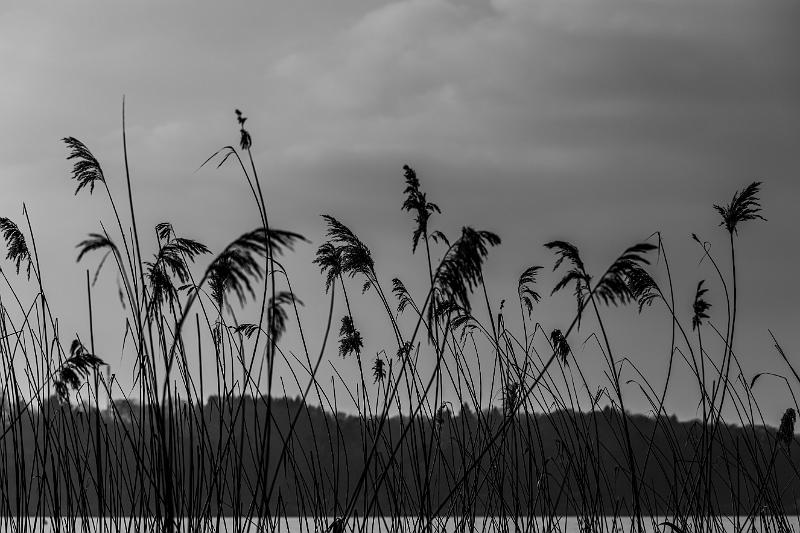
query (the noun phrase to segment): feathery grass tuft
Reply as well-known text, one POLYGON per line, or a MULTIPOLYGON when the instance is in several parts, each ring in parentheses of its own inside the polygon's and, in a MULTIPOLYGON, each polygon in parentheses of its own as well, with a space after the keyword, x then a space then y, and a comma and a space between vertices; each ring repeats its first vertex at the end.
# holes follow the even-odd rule
POLYGON ((606 305, 617 305, 626 304, 634 300, 640 295, 642 299, 640 307, 652 301, 655 296, 653 292, 655 286, 651 277, 643 270, 642 266, 650 263, 644 255, 658 248, 654 245, 649 243, 639 243, 625 250, 608 269, 596 286, 595 293, 606 305))
POLYGON ((359 354, 361 349, 363 348, 363 340, 360 332, 355 327, 352 319, 348 314, 342 317, 340 330, 339 349, 340 356, 344 358, 353 353, 359 354))
POLYGON ((171 224, 167 223, 161 223, 156 226, 156 232, 160 241, 160 248, 153 261, 145 261, 145 274, 149 282, 152 295, 152 310, 163 304, 171 305, 177 301, 178 295, 178 290, 172 280, 172 276, 176 277, 183 285, 191 279, 189 268, 189 263, 193 263, 199 255, 210 253, 209 249, 203 244, 191 239, 176 237, 171 224))
POLYGON ((503 411, 505 417, 510 417, 514 415, 518 407, 519 400, 520 386, 518 382, 513 382, 506 384, 503 390, 503 411))
POLYGON ((69 388, 76 390, 80 387, 82 379, 86 378, 91 370, 95 370, 99 366, 105 364, 102 359, 89 352, 78 338, 73 340, 70 349, 70 356, 60 367, 58 373, 58 378, 54 381, 56 392, 62 402, 69 403, 69 388))
POLYGON ((336 279, 342 274, 341 257, 341 249, 335 246, 330 242, 325 242, 318 248, 314 262, 320 267, 320 271, 326 276, 326 282, 325 284, 326 292, 330 291, 336 279))
POLYGON ((106 249, 116 252, 116 246, 110 238, 106 235, 95 233, 91 233, 88 238, 80 242, 76 247, 80 249, 80 251, 75 262, 80 262, 83 257, 87 254, 94 251, 106 249))
POLYGON ((794 430, 796 419, 796 412, 794 408, 787 408, 781 419, 779 430, 777 434, 777 440, 782 443, 788 448, 791 444, 794 438, 794 430))
POLYGON ((244 305, 248 296, 255 296, 253 282, 259 280, 263 277, 263 260, 268 257, 268 251, 271 247, 274 256, 281 254, 287 249, 293 249, 294 243, 307 240, 303 236, 293 232, 273 229, 268 230, 262 227, 246 233, 227 246, 212 262, 207 269, 207 275, 212 292, 212 297, 220 308, 223 306, 225 293, 233 292, 237 297, 240 304, 244 305))
POLYGON ((540 294, 533 288, 536 282, 537 274, 541 270, 542 266, 531 266, 522 273, 518 281, 518 295, 520 300, 524 305, 529 316, 532 312, 534 304, 539 302, 541 298, 540 294))
POLYGON ((260 328, 258 324, 248 323, 243 323, 231 328, 233 328, 234 333, 243 335, 248 339, 258 332, 260 328))
POLYGON ((407 289, 403 283, 399 278, 394 278, 392 281, 392 291, 398 301, 397 310, 399 314, 403 313, 407 306, 411 305, 413 308, 413 301, 407 289))
POLYGON ((66 160, 76 159, 73 167, 72 178, 78 182, 78 186, 75 191, 76 196, 84 187, 89 187, 90 194, 93 194, 94 187, 96 182, 105 183, 105 178, 99 162, 87 147, 80 141, 73 137, 65 137, 63 140, 71 150, 66 160))
POLYGON ((296 305, 303 305, 301 301, 289 291, 281 291, 270 299, 268 307, 268 315, 267 322, 271 327, 270 333, 274 343, 277 343, 285 332, 289 318, 287 308, 296 305))
POLYGON ((565 261, 570 265, 565 275, 560 279, 551 292, 552 295, 566 287, 571 283, 575 283, 574 294, 576 299, 577 309, 577 325, 580 330, 584 304, 589 293, 589 285, 592 279, 585 270, 584 264, 581 258, 577 247, 566 241, 552 241, 545 244, 545 247, 556 252, 557 259, 553 269, 554 273, 565 261))
POLYGON ((242 113, 239 109, 235 109, 235 113, 237 117, 237 121, 240 126, 240 145, 243 150, 249 150, 252 145, 252 139, 248 131, 244 127, 247 118, 243 117, 242 113))
POLYGON ((645 306, 650 306, 657 300, 661 298, 661 293, 656 283, 650 275, 644 268, 634 265, 629 270, 625 275, 629 293, 632 299, 638 303, 638 309, 640 314, 645 306))
POLYGON ((483 263, 488 255, 488 248, 499 245, 501 241, 498 235, 488 231, 481 231, 468 227, 464 227, 460 237, 450 248, 441 262, 435 277, 435 295, 437 299, 437 306, 449 301, 455 302, 467 312, 471 312, 470 293, 482 280, 482 273, 483 263))
POLYGON ((403 165, 403 170, 407 185, 404 193, 406 197, 402 206, 402 210, 415 213, 415 218, 416 226, 412 236, 412 253, 416 251, 419 241, 422 236, 427 235, 429 218, 434 213, 441 213, 440 208, 434 203, 428 201, 425 193, 421 191, 420 182, 414 169, 407 165, 403 165))
POLYGON ((32 264, 31 256, 24 236, 15 223, 8 218, 2 217, 0 220, 0 230, 6 243, 7 249, 6 259, 10 261, 14 262, 17 274, 19 274, 22 263, 26 262, 26 274, 28 279, 30 279, 32 264))
MULTIPOLYGON (((327 246, 322 260, 318 252, 317 264, 323 268, 326 264, 325 259, 338 260, 338 270, 342 275, 346 274, 352 277, 359 273, 369 277, 373 273, 374 263, 369 249, 350 229, 331 215, 321 215, 327 224, 327 236, 333 249, 332 253, 327 246)), ((329 268, 329 272, 335 272, 334 268, 329 268)), ((324 243, 321 248, 325 247, 324 243)))
POLYGON ((375 360, 372 368, 374 381, 376 383, 384 381, 386 377, 385 360, 378 356, 375 360))
POLYGON ((699 328, 704 320, 709 318, 708 311, 711 307, 711 304, 706 301, 704 297, 708 290, 709 289, 703 287, 705 280, 698 282, 693 304, 692 331, 699 328))
POLYGON ((743 190, 735 192, 730 203, 726 206, 714 205, 714 209, 719 213, 722 218, 720 225, 725 227, 729 233, 738 233, 738 226, 741 222, 759 219, 766 220, 761 214, 761 210, 760 200, 757 196, 760 190, 761 182, 753 182, 743 190))
POLYGON ((569 355, 571 351, 571 349, 567 340, 564 336, 560 329, 555 329, 551 332, 550 339, 553 349, 553 350, 557 357, 562 363, 567 364, 569 355))

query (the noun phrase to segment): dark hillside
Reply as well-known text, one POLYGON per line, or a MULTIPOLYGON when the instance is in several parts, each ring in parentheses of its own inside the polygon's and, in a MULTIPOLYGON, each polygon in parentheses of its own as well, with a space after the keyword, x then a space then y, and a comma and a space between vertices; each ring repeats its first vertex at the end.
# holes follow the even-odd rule
MULTIPOLYGON (((201 410, 177 404, 168 430, 183 446, 172 452, 178 507, 185 515, 246 513, 252 504, 257 510, 265 487, 257 487, 258 472, 268 464, 270 485, 274 479, 273 508, 294 516, 322 508, 335 515, 349 500, 355 500, 358 514, 392 512, 415 514, 428 505, 445 513, 509 514, 550 513, 586 515, 630 513, 630 486, 622 438, 622 416, 612 409, 583 413, 519 414, 494 443, 488 442, 504 420, 500 409, 478 414, 465 407, 456 416, 443 409, 437 418, 413 421, 393 416, 376 435, 378 421, 344 414, 333 415, 293 399, 273 401, 274 439, 268 462, 265 451, 251 446, 266 429, 266 403, 247 397, 223 401, 212 397, 201 410), (353 497, 375 441, 378 448, 358 496, 353 497), (195 427, 207 428, 202 440, 193 432, 195 427), (185 493, 190 488, 202 487, 203 494, 185 493), (296 425, 290 436, 291 422, 299 412, 296 425)), ((701 461, 702 422, 631 415, 628 420, 642 488, 642 505, 647 514, 670 515, 678 510, 747 515, 753 508, 768 505, 796 514, 800 489, 797 468, 800 451, 794 441, 789 448, 777 443, 775 429, 722 425, 715 429, 710 461, 701 461), (711 464, 711 491, 685 481, 698 478, 692 464, 711 464)), ((94 459, 95 413, 80 412, 53 401, 16 424, 0 450, 3 470, 1 512, 8 515, 31 513, 58 514, 60 509, 81 509, 88 514, 98 514, 97 465, 94 459), (30 493, 28 501, 17 501, 17 494, 30 493), (14 449, 25 450, 24 456, 14 456, 14 449)), ((158 502, 152 494, 147 508, 140 494, 159 450, 152 445, 152 428, 137 424, 143 413, 139 406, 116 402, 116 416, 103 412, 103 463, 118 465, 104 481, 108 503, 133 514, 158 512, 158 502)), ((5 412, 4 427, 13 414, 5 412)))

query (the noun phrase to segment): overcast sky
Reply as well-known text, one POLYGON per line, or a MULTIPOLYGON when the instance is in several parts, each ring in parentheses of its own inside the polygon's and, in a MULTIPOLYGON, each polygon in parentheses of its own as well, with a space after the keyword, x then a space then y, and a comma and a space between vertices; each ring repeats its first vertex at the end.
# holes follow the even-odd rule
MULTIPOLYGON (((318 348, 325 309, 321 278, 310 262, 325 230, 318 214, 331 213, 350 226, 372 248, 386 289, 395 275, 411 281, 427 275, 423 256, 411 257, 411 218, 401 211, 404 163, 415 166, 430 197, 444 212, 431 223, 451 235, 467 224, 499 233, 504 243, 491 254, 486 273, 493 304, 515 301, 517 276, 530 264, 553 265, 542 244, 556 238, 575 242, 593 270, 600 271, 625 247, 661 230, 670 254, 678 308, 687 321, 696 282, 707 277, 716 321, 724 328, 722 288, 689 235, 694 231, 709 241, 726 269, 727 236, 712 208, 755 179, 762 180, 766 223, 748 223, 738 237, 741 306, 738 349, 747 377, 765 369, 785 372, 766 332, 770 327, 793 359, 800 362, 797 203, 800 198, 800 61, 800 4, 793 0, 504 0, 297 1, 289 2, 9 2, 0 7, 0 214, 22 223, 22 202, 27 204, 44 268, 44 281, 67 343, 75 333, 87 335, 83 270, 96 264, 75 265, 75 243, 113 218, 101 195, 74 197, 62 136, 82 139, 102 162, 113 193, 123 199, 124 179, 121 152, 121 99, 126 94, 129 152, 140 229, 170 219, 180 234, 199 239, 216 250, 259 222, 246 186, 234 169, 196 169, 216 149, 239 140, 233 110, 240 107, 247 117, 273 225, 301 232, 312 241, 289 259, 312 346, 318 348)), ((610 334, 620 355, 629 356, 658 387, 663 385, 669 352, 669 319, 658 305, 639 318, 633 310, 610 313, 610 334)), ((98 349, 120 379, 130 374, 131 362, 120 351, 124 313, 115 302, 116 284, 112 270, 95 286, 102 309, 98 349)), ((365 362, 389 342, 385 321, 375 321, 374 294, 360 298, 356 315, 366 339, 365 362)), ((696 416, 697 396, 680 370, 667 403, 682 418, 696 416)), ((535 316, 547 330, 568 325, 569 294, 543 301, 535 316)), ((589 321, 573 340, 594 386, 605 385, 598 350, 580 344, 596 327, 589 321)), ((784 385, 766 381, 758 386, 767 418, 774 421, 791 400, 784 385)), ((328 358, 354 376, 354 364, 337 362, 334 345, 328 358)), ((640 398, 631 400, 630 409, 646 412, 650 406, 640 398)), ((549 294, 555 276, 541 277, 541 292, 549 294)), ((663 281, 663 263, 653 271, 663 281)))

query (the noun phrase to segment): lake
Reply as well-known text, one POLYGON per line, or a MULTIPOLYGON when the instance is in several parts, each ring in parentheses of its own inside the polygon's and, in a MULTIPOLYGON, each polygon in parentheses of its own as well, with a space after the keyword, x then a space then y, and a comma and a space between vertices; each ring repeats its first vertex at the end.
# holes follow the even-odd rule
MULTIPOLYGON (((444 517, 433 520, 432 533, 459 533, 464 532, 487 533, 495 532, 504 533, 620 533, 632 531, 633 521, 627 517, 602 517, 595 527, 581 527, 581 522, 577 517, 541 518, 476 517, 472 519, 457 517, 444 517)), ((18 533, 58 533, 65 532, 140 533, 158 531, 158 525, 154 518, 127 517, 115 518, 90 518, 84 519, 28 517, 20 520, 3 516, 0 520, 0 530, 18 533)), ((304 533, 331 530, 332 518, 322 517, 290 517, 268 524, 266 520, 258 521, 226 517, 218 519, 205 520, 182 518, 178 531, 188 533, 203 531, 226 533, 270 531, 281 533, 304 533)), ((716 517, 712 527, 703 530, 717 533, 733 533, 743 529, 748 532, 773 533, 800 532, 800 516, 790 516, 783 519, 756 517, 755 521, 746 521, 745 517, 716 517), (746 522, 748 527, 741 527, 746 522)), ((351 519, 343 532, 388 533, 425 530, 425 523, 416 517, 379 517, 367 521, 351 519)), ((671 518, 649 517, 643 523, 646 533, 680 533, 681 529, 674 529, 664 522, 672 522, 671 518)), ((696 523, 690 523, 684 532, 693 533, 697 530, 696 523)))

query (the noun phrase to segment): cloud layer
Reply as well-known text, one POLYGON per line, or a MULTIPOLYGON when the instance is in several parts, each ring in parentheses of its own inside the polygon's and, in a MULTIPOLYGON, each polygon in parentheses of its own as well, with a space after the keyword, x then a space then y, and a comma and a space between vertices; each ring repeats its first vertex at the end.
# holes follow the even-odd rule
MULTIPOLYGON (((419 269, 407 256, 409 222, 399 210, 402 163, 415 165, 432 197, 445 209, 444 228, 453 231, 468 223, 498 231, 506 243, 490 264, 490 281, 502 298, 514 298, 515 276, 529 263, 550 263, 540 244, 555 237, 577 241, 598 269, 624 246, 662 229, 671 240, 678 279, 687 295, 698 278, 710 276, 686 236, 693 230, 723 242, 710 207, 754 179, 764 179, 768 224, 745 235, 742 273, 744 298, 751 311, 751 351, 767 346, 766 326, 785 332, 788 348, 800 347, 794 328, 798 290, 785 288, 798 259, 793 202, 799 197, 797 147, 800 136, 800 38, 796 30, 800 9, 793 0, 500 0, 306 1, 290 3, 139 2, 123 5, 76 3, 42 6, 33 2, 0 8, 0 60, 5 74, 0 89, 0 152, 1 214, 14 217, 27 201, 44 257, 60 277, 80 280, 83 266, 73 266, 74 244, 110 215, 98 199, 74 198, 59 137, 74 135, 85 141, 105 164, 114 189, 121 192, 120 99, 128 97, 128 131, 140 219, 149 226, 170 216, 177 226, 217 247, 256 222, 246 192, 233 171, 195 170, 210 153, 237 138, 232 109, 244 109, 268 187, 268 202, 279 225, 303 231, 318 244, 322 229, 318 214, 331 211, 362 232, 390 276, 419 269)), ((321 282, 310 262, 311 246, 297 255, 299 296, 312 305, 321 282)), ((630 334, 629 352, 647 352, 646 334, 630 334)), ((642 366, 661 373, 664 359, 643 353, 642 366)), ((68 287, 57 304, 81 298, 68 287)), ((690 415, 694 399, 675 406, 690 415)), ((542 318, 553 328, 563 315, 542 318)), ((76 319, 70 330, 85 327, 76 319)))

